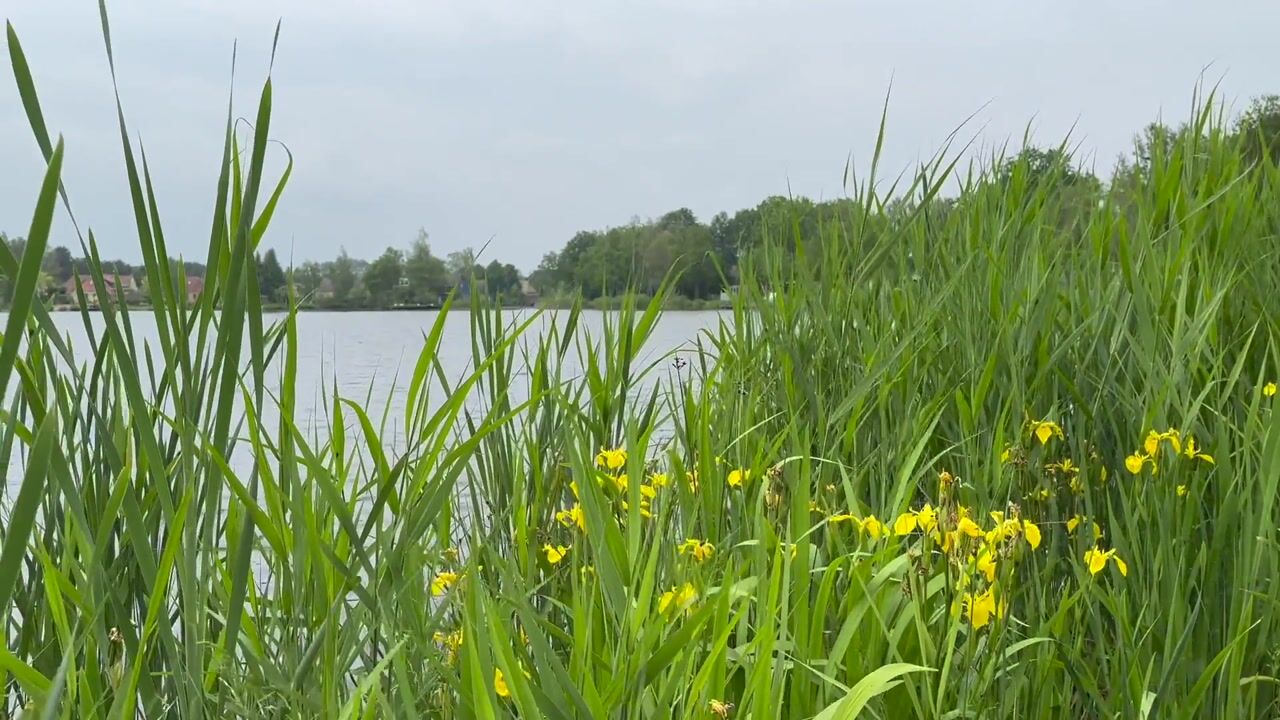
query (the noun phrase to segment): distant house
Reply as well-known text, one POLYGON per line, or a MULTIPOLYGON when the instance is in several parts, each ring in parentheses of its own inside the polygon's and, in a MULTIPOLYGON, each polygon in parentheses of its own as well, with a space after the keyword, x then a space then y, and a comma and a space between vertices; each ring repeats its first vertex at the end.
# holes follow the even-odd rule
POLYGON ((186 277, 186 295, 189 304, 193 304, 198 301, 204 290, 204 280, 200 277, 186 277))
MULTIPOLYGON (((78 278, 74 276, 65 282, 62 289, 69 298, 74 299, 78 298, 77 289, 83 292, 87 303, 92 306, 100 305, 96 284, 92 277, 83 276, 78 278)), ((117 298, 118 288, 126 293, 126 300, 132 300, 137 294, 137 286, 132 276, 121 276, 119 285, 117 286, 115 276, 109 275, 103 277, 105 287, 104 290, 109 298, 117 298)))

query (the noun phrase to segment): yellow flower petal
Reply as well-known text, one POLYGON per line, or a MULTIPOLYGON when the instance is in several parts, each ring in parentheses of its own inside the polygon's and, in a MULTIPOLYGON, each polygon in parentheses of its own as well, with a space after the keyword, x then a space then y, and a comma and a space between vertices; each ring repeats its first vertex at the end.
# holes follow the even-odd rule
POLYGON ((877 540, 888 533, 886 526, 873 515, 871 515, 859 521, 860 530, 867 533, 873 539, 877 540))
POLYGON ((1084 556, 1084 560, 1087 564, 1091 574, 1095 575, 1105 568, 1107 558, 1106 555, 1095 547, 1086 552, 1084 556))
POLYGON ((917 526, 917 518, 914 513, 908 512, 900 515, 894 523, 894 533, 897 535, 906 535, 914 532, 917 526))
POLYGON ((446 571, 438 573, 432 581, 430 590, 433 596, 439 596, 444 594, 452 585, 456 583, 459 577, 456 573, 446 571))
POLYGON ((1042 538, 1040 528, 1030 521, 1023 520, 1023 533, 1032 550, 1038 549, 1041 543, 1042 538))
POLYGON ((1052 430, 1047 424, 1040 424, 1035 430, 1035 436, 1043 446, 1047 443, 1053 435, 1052 430))
POLYGON ((965 599, 968 607, 970 623, 974 629, 980 629, 988 624, 992 616, 997 610, 996 602, 993 593, 989 590, 979 595, 967 594, 965 599))
POLYGON ((1149 457, 1135 453, 1129 456, 1125 460, 1125 467, 1130 473, 1135 475, 1140 474, 1144 465, 1149 457))
POLYGON ((929 504, 925 504, 916 515, 919 526, 922 531, 928 533, 936 529, 937 523, 937 514, 934 508, 929 504))
POLYGON ((543 547, 543 551, 549 564, 555 565, 562 561, 570 549, 563 545, 555 546, 546 543, 543 547))
POLYGON ((1277 393, 1277 384, 1274 382, 1268 382, 1263 386, 1262 393, 1265 397, 1274 397, 1277 393))
POLYGON ((1154 457, 1158 453, 1161 436, 1155 430, 1151 430, 1145 438, 1143 448, 1145 454, 1150 457, 1154 457))
POLYGON ((990 552, 984 549, 977 559, 976 568, 983 573, 989 583, 995 581, 997 570, 997 565, 990 552))

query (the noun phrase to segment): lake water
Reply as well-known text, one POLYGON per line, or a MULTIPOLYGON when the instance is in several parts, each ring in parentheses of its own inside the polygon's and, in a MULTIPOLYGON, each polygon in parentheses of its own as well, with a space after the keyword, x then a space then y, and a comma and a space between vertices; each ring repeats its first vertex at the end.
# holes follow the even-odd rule
MULTIPOLYGON (((298 315, 297 418, 302 426, 321 426, 325 421, 327 404, 335 382, 340 394, 368 408, 376 424, 383 407, 389 407, 392 427, 404 425, 395 421, 403 415, 409 380, 426 335, 439 315, 434 311, 415 312, 306 312, 298 315)), ((640 355, 641 367, 673 353, 688 354, 702 331, 715 328, 724 314, 717 312, 672 312, 662 315, 640 355)), ((472 358, 470 316, 466 311, 454 311, 445 321, 439 359, 447 377, 454 380, 470 371, 472 358)), ((92 352, 79 312, 52 313, 55 324, 69 341, 77 358, 85 362, 92 352)), ((579 338, 597 343, 602 336, 606 313, 584 310, 579 321, 579 338)), ((158 343, 158 336, 151 312, 134 310, 130 316, 138 342, 158 343)), ((546 312, 537 317, 525 336, 530 343, 554 324, 564 327, 565 312, 546 312)), ((21 476, 22 463, 15 460, 9 467, 6 485, 12 486, 21 476)), ((530 317, 531 311, 504 312, 505 322, 520 322, 530 317)), ((576 352, 570 349, 566 371, 575 371, 576 352)), ((5 404, 14 396, 15 384, 11 379, 5 404)), ((267 385, 274 391, 279 385, 274 378, 267 385)), ((103 325, 100 316, 94 316, 99 329, 103 325)), ((0 328, 7 316, 0 312, 0 328)), ((272 421, 270 416, 263 416, 264 424, 272 421)), ((385 438, 394 445, 396 436, 385 438)))

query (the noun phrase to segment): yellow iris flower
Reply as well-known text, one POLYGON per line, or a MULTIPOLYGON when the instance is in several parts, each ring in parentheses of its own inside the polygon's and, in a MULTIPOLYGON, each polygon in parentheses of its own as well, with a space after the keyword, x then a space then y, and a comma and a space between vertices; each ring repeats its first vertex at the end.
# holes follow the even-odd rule
POLYGON ((992 618, 1003 618, 1007 612, 1007 601, 995 597, 994 588, 990 588, 981 594, 966 593, 964 601, 971 626, 975 629, 980 629, 990 623, 992 618))
POLYGON ((896 535, 907 535, 918 529, 925 533, 932 533, 937 527, 937 512, 930 504, 926 504, 918 511, 909 511, 901 514, 895 521, 893 530, 896 535))
POLYGON ((1084 556, 1084 561, 1087 565, 1089 570, 1092 575, 1096 575, 1104 569, 1109 561, 1114 563, 1122 576, 1127 577, 1128 567, 1126 563, 1116 555, 1116 550, 1114 549, 1104 551, 1095 545, 1095 547, 1087 551, 1084 556))
POLYGON ((432 596, 438 596, 443 595, 448 589, 458 581, 460 575, 452 572, 444 571, 437 574, 431 582, 430 589, 432 596))
POLYGON ((1186 440, 1183 454, 1188 458, 1193 460, 1198 459, 1211 464, 1215 464, 1214 458, 1208 454, 1200 452, 1193 437, 1188 436, 1186 440))
POLYGON ((989 583, 994 582, 997 574, 997 565, 991 552, 987 549, 984 549, 978 556, 976 562, 976 569, 983 573, 989 583))
POLYGON ((613 449, 602 449, 597 455, 595 459, 597 465, 610 470, 617 470, 625 466, 627 461, 627 452, 621 448, 613 449))
MULTIPOLYGON (((1069 535, 1073 534, 1079 526, 1083 523, 1086 518, 1077 514, 1070 518, 1066 524, 1066 528, 1069 535)), ((1102 534, 1100 526, 1095 522, 1091 522, 1093 536, 1095 540, 1101 538, 1102 534)))
POLYGON ((983 532, 981 528, 978 524, 968 517, 961 517, 958 522, 957 526, 957 530, 961 533, 971 538, 977 538, 982 536, 983 532))
POLYGON ((1034 551, 1040 546, 1042 538, 1041 532, 1037 525, 1028 520, 1022 520, 1022 535, 1034 551))
POLYGON ((1052 472, 1061 472, 1064 476, 1068 476, 1078 474, 1080 470, 1079 466, 1075 465, 1070 458, 1063 458, 1060 462, 1047 464, 1045 467, 1046 470, 1052 472))
POLYGON ((495 693, 502 698, 509 698, 511 694, 503 673, 500 669, 496 668, 494 670, 494 681, 493 679, 495 693))
POLYGON ((681 587, 673 587, 660 596, 658 609, 660 613, 665 613, 670 609, 680 610, 686 608, 696 600, 697 596, 696 591, 691 583, 686 582, 681 587))
POLYGON ((693 538, 688 538, 678 549, 679 554, 689 554, 696 562, 703 562, 709 559, 713 556, 715 549, 712 544, 693 538))
POLYGON ((547 562, 551 565, 555 565, 562 561, 567 555, 569 548, 563 545, 553 546, 549 544, 544 544, 543 549, 547 562))
POLYGON ((576 504, 568 509, 556 512, 556 520, 566 527, 572 527, 576 526, 579 530, 585 531, 585 515, 580 505, 576 504))
POLYGON ((1154 467, 1154 460, 1150 454, 1136 453, 1129 455, 1125 460, 1125 467, 1131 474, 1136 475, 1140 474, 1143 468, 1147 463, 1151 463, 1154 467))
POLYGON ((1029 423, 1030 435, 1035 438, 1043 445, 1047 445, 1050 439, 1055 437, 1059 439, 1063 439, 1064 435, 1060 426, 1055 422, 1048 420, 1034 420, 1029 423))
POLYGON ((1145 455, 1153 459, 1158 453, 1161 442, 1168 442, 1176 453, 1181 452, 1181 437, 1179 431, 1171 428, 1162 433, 1154 430, 1150 430, 1144 441, 1143 448, 1145 455))

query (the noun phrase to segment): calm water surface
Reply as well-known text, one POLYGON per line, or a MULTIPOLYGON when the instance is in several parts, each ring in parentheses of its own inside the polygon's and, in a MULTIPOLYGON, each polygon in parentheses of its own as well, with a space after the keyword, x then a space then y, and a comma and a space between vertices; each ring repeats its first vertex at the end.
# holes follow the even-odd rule
MULTIPOLYGON (((343 397, 353 399, 368 409, 376 424, 383 407, 389 408, 389 429, 402 426, 407 387, 425 337, 438 317, 437 311, 417 312, 306 312, 298 315, 297 421, 306 428, 317 429, 326 427, 326 409, 334 383, 343 397)), ((718 312, 670 312, 661 317, 640 355, 642 366, 672 353, 689 353, 703 330, 714 329, 724 315, 718 312)), ((470 318, 467 312, 452 312, 445 322, 439 359, 447 378, 456 379, 470 371, 472 358, 470 318)), ((89 341, 79 313, 64 312, 52 314, 55 324, 69 339, 75 355, 83 362, 91 356, 89 341)), ((138 342, 151 343, 154 355, 158 337, 152 314, 135 310, 130 316, 138 342)), ((582 340, 600 342, 606 313, 587 311, 580 316, 578 335, 582 340)), ((525 337, 530 345, 553 324, 564 326, 564 313, 545 313, 536 319, 525 337)), ((21 463, 16 457, 6 473, 10 492, 21 475, 21 463)), ((531 311, 516 311, 504 314, 506 322, 520 322, 528 318, 531 311)), ((274 392, 278 387, 278 367, 267 384, 274 392)), ((576 351, 570 350, 568 371, 576 370, 576 351)), ((385 440, 395 445, 399 438, 393 434, 385 440)), ((269 414, 263 418, 264 426, 274 420, 269 414)), ((101 318, 95 315, 97 328, 102 328, 101 318)), ((516 381, 516 389, 523 389, 525 383, 516 381)), ((0 327, 6 316, 0 312, 0 327)), ((11 398, 14 386, 11 381, 9 391, 11 398)))

